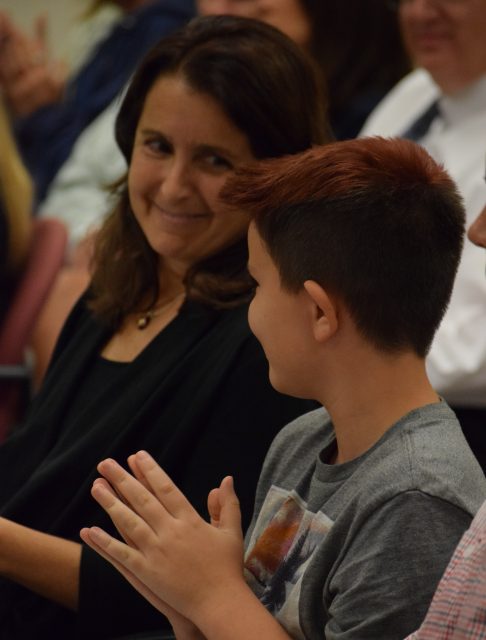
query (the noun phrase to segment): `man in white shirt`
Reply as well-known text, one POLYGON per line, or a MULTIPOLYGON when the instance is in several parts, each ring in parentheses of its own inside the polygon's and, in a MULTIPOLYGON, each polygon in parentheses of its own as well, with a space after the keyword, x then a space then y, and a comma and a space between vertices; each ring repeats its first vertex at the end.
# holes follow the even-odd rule
MULTIPOLYGON (((466 206, 468 225, 476 218, 486 199, 486 188, 483 177, 486 128, 486 0, 397 0, 396 5, 405 43, 418 68, 396 86, 370 116, 360 135, 407 135, 415 121, 438 99, 438 113, 418 141, 446 168, 458 185, 466 206)), ((470 444, 484 469, 486 465, 486 282, 482 276, 483 251, 466 242, 449 308, 437 333, 427 361, 428 372, 433 385, 455 409, 470 444)))

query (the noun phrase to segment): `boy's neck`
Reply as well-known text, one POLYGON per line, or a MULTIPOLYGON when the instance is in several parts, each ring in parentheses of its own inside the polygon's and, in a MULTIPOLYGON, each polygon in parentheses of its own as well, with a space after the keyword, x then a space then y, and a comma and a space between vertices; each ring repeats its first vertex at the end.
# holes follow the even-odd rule
POLYGON ((354 367, 343 366, 342 371, 346 371, 346 375, 340 376, 340 366, 336 368, 335 376, 325 376, 328 382, 322 396, 318 398, 331 416, 337 439, 337 455, 335 462, 340 464, 351 460, 361 455, 374 445, 391 426, 410 411, 440 400, 427 378, 424 360, 411 353, 389 356, 375 353, 374 359, 369 352, 362 358, 365 354, 354 354, 354 367), (360 361, 366 364, 360 368, 360 361))

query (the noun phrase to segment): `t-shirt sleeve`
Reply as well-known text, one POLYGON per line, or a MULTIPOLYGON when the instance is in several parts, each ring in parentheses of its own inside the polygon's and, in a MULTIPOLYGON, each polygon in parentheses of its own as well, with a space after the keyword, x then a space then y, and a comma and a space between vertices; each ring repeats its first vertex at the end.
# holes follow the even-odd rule
POLYGON ((328 610, 329 620, 325 629, 326 640, 378 640, 401 640, 420 626, 441 576, 448 563, 459 540, 471 521, 469 514, 448 502, 417 491, 409 491, 393 498, 372 514, 351 541, 342 562, 329 580, 328 587, 325 591, 324 606, 328 610))

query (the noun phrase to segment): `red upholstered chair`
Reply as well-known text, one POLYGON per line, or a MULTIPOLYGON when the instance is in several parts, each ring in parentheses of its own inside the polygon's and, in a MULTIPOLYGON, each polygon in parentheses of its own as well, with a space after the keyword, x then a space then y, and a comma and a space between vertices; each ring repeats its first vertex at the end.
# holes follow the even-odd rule
POLYGON ((57 220, 44 218, 35 220, 29 253, 6 316, 0 328, 0 443, 20 418, 25 404, 25 398, 29 388, 30 371, 26 358, 26 349, 36 320, 58 273, 63 263, 67 240, 67 235, 63 224, 57 220))

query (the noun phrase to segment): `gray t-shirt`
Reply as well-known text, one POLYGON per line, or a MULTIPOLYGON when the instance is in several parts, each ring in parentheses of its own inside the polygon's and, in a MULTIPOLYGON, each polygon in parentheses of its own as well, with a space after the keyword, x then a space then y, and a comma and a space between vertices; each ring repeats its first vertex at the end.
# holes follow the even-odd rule
POLYGON ((254 520, 247 535, 245 574, 254 592, 294 638, 338 640, 390 640, 403 638, 420 625, 438 582, 462 534, 486 496, 486 479, 467 445, 455 416, 444 401, 412 411, 392 426, 373 447, 356 459, 340 465, 327 464, 335 450, 335 438, 330 418, 323 409, 309 413, 290 424, 277 436, 268 454, 258 487, 254 520))

